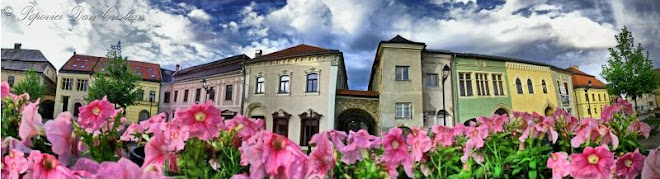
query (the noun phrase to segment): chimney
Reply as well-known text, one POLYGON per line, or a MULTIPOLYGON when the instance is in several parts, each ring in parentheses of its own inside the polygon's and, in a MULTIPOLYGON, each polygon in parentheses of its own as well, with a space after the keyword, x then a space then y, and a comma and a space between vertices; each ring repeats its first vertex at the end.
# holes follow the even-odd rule
POLYGON ((175 71, 179 71, 180 69, 180 64, 176 64, 175 71))
POLYGON ((75 56, 76 55, 76 51, 73 51, 73 55, 75 56))
POLYGON ((258 49, 257 51, 256 49, 255 58, 261 56, 262 54, 262 50, 258 49))
POLYGON ((21 49, 22 44, 20 43, 14 43, 14 49, 21 49))
POLYGON ((579 69, 579 66, 577 65, 573 65, 572 68, 579 69))

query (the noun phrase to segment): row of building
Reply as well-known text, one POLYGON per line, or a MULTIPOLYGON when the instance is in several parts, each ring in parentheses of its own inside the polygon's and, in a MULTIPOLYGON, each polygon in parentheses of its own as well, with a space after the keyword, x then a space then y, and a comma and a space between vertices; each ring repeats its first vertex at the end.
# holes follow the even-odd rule
MULTIPOLYGON (((561 108, 578 117, 599 117, 604 105, 609 104, 613 97, 608 94, 604 84, 592 75, 582 72, 576 65, 565 69, 546 64, 505 57, 427 49, 424 43, 411 41, 398 35, 390 40, 379 42, 371 72, 367 91, 348 89, 348 78, 342 52, 303 44, 268 54, 256 53, 254 59, 242 54, 182 69, 178 64, 175 70, 163 69, 157 64, 129 60, 129 64, 141 78, 142 95, 137 104, 126 109, 128 119, 134 121, 144 120, 156 113, 166 112, 169 118, 173 117, 176 110, 188 108, 192 104, 212 100, 214 105, 222 110, 223 117, 230 118, 238 114, 266 120, 266 129, 284 135, 305 147, 313 134, 330 129, 347 130, 367 129, 371 134, 378 134, 393 127, 452 125, 482 116, 490 116, 494 114, 510 114, 514 111, 534 112, 549 115, 557 108, 561 108)), ((87 104, 85 98, 93 74, 104 70, 106 58, 74 53, 55 76, 55 69, 38 50, 21 49, 17 43, 13 49, 2 49, 2 80, 14 83, 22 78, 21 73, 29 67, 35 67, 50 91, 42 100, 42 113, 47 119, 63 111, 71 111, 77 114, 78 108, 87 104)), ((637 109, 642 111, 655 109, 660 98, 653 95, 644 97, 645 101, 637 109)))

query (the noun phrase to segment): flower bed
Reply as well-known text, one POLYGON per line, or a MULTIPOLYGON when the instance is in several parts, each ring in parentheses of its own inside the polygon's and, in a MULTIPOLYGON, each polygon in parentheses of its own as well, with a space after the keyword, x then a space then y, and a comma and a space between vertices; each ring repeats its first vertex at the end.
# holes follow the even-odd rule
POLYGON ((392 128, 380 137, 371 135, 365 130, 345 132, 333 130, 315 134, 309 143, 315 147, 308 155, 302 152, 298 145, 287 138, 263 129, 264 122, 239 115, 232 119, 223 120, 218 109, 209 103, 192 105, 189 109, 176 111, 174 119, 166 122, 164 113, 138 123, 126 124, 122 109, 115 109, 113 104, 104 99, 94 101, 80 109, 79 118, 74 121, 71 113, 63 112, 54 119, 44 123, 37 112, 39 101, 29 103, 29 96, 8 94, 3 81, 2 97, 4 102, 2 121, 2 178, 163 178, 174 177, 197 178, 399 178, 561 178, 569 176, 575 178, 660 178, 660 148, 648 151, 640 147, 638 139, 649 135, 650 127, 637 119, 629 103, 623 100, 604 108, 601 119, 578 119, 559 109, 551 116, 514 112, 513 117, 495 115, 491 117, 480 117, 468 125, 446 126, 434 126, 429 130, 414 127, 406 137, 401 128, 392 128), (141 165, 129 160, 129 148, 144 147, 144 160, 141 165))

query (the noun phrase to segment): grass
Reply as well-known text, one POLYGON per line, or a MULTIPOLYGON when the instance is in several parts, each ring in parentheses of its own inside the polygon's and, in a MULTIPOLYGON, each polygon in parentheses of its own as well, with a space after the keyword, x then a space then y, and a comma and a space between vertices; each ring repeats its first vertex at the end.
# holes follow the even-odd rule
POLYGON ((655 125, 660 125, 660 117, 651 117, 643 121, 650 125, 652 126, 655 125))

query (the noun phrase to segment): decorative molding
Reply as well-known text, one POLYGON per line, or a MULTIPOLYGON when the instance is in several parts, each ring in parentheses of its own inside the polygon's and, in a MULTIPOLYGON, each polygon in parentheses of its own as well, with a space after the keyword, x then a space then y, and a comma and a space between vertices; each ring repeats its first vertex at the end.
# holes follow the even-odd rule
POLYGON ((307 74, 316 73, 320 75, 321 69, 317 69, 314 67, 313 67, 309 69, 304 71, 306 74, 307 76, 307 74))
POLYGON ((324 115, 322 115, 318 113, 312 109, 311 108, 304 112, 298 116, 302 119, 300 120, 318 120, 324 115))

